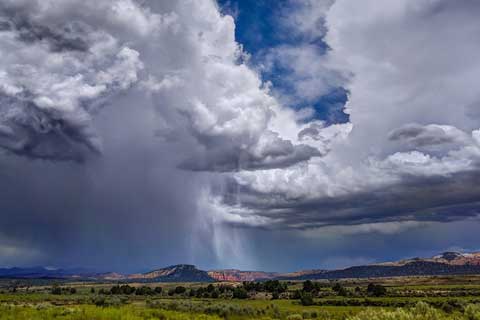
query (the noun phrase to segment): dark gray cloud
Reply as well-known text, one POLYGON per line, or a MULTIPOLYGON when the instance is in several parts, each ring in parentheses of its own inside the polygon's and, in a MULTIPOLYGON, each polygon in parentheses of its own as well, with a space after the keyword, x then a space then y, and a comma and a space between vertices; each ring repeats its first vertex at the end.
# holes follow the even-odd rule
POLYGON ((175 168, 179 155, 186 151, 183 146, 174 146, 163 143, 150 134, 153 129, 149 124, 149 109, 139 112, 129 106, 141 96, 119 99, 94 121, 104 140, 105 146, 101 157, 92 158, 83 163, 34 160, 0 152, 0 187, 2 191, 0 206, 3 217, 0 226, 2 265, 22 265, 87 266, 102 270, 115 270, 129 272, 136 272, 179 262, 207 264, 216 260, 211 241, 207 235, 201 244, 196 244, 195 239, 201 236, 196 226, 200 222, 197 200, 204 184, 204 179, 193 173, 175 168), (117 115, 113 118, 108 116, 109 108, 115 108, 117 115), (4 257, 4 245, 8 244, 10 254, 4 257), (125 133, 125 126, 136 128, 125 133))
POLYGON ((312 125, 312 126, 309 127, 302 130, 298 133, 298 137, 300 141, 301 140, 307 137, 311 138, 316 140, 319 139, 320 131, 318 130, 322 128, 317 128, 317 127, 312 125))
POLYGON ((66 25, 62 25, 55 27, 51 27, 43 25, 34 21, 33 17, 29 16, 27 11, 14 7, 10 7, 5 3, 0 5, 0 32, 14 32, 19 40, 27 43, 36 42, 43 42, 47 43, 53 52, 72 51, 87 51, 89 48, 89 43, 84 39, 85 32, 78 23, 70 23, 66 25))
POLYGON ((309 160, 313 157, 318 157, 322 155, 318 149, 305 145, 294 145, 289 141, 285 140, 275 139, 259 152, 253 152, 250 150, 243 150, 238 147, 229 148, 229 147, 209 149, 202 154, 197 154, 190 159, 183 162, 179 167, 186 170, 201 171, 232 172, 247 170, 264 170, 278 168, 285 168, 309 160))
MULTIPOLYGON (((270 229, 283 229, 304 230, 322 228, 333 226, 350 226, 394 222, 447 222, 463 220, 467 218, 474 218, 480 215, 480 189, 476 182, 480 176, 479 171, 470 171, 442 177, 421 178, 413 176, 405 176, 400 183, 389 186, 363 192, 358 192, 332 197, 311 198, 305 197, 293 197, 280 193, 260 193, 245 186, 240 186, 231 180, 229 191, 224 198, 224 203, 232 207, 240 203, 248 215, 254 215, 267 219, 260 227, 270 229)), ((241 220, 231 224, 246 227, 251 226, 248 220, 241 220)))
POLYGON ((13 97, 0 95, 0 105, 2 109, 0 116, 1 121, 0 130, 0 146, 16 154, 40 159, 84 161, 89 154, 98 154, 102 151, 99 139, 91 125, 88 115, 74 115, 70 117, 63 115, 55 110, 43 110, 34 104, 28 96, 13 97))
POLYGON ((407 124, 390 132, 389 139, 393 141, 398 141, 407 143, 414 147, 422 147, 439 145, 465 142, 467 139, 466 134, 455 128, 447 126, 429 125, 425 126, 417 124, 407 124))

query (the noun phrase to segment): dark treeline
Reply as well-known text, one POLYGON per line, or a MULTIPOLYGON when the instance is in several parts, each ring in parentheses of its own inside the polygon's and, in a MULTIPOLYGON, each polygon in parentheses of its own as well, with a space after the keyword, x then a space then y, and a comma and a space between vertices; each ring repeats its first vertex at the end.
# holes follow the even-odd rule
MULTIPOLYGON (((270 280, 262 282, 244 282, 241 284, 209 284, 205 286, 194 287, 188 288, 184 286, 169 287, 166 291, 160 286, 152 287, 144 285, 137 287, 131 286, 127 284, 119 285, 115 285, 110 288, 102 288, 96 292, 100 295, 126 295, 149 296, 159 295, 172 297, 195 298, 226 299, 244 299, 255 298, 260 295, 262 298, 279 299, 293 299, 298 300, 301 304, 306 306, 316 304, 315 299, 335 295, 339 296, 356 298, 365 297, 378 297, 387 295, 387 291, 384 286, 376 284, 370 284, 366 287, 347 288, 343 286, 338 282, 328 285, 308 280, 303 282, 300 289, 293 290, 290 286, 298 287, 298 284, 289 282, 283 282, 276 280, 270 280)), ((56 295, 65 294, 76 294, 76 288, 62 287, 55 286, 51 288, 51 293, 56 295)), ((93 295, 96 291, 93 287, 89 290, 93 295)), ((352 300, 352 303, 358 303, 352 300)))

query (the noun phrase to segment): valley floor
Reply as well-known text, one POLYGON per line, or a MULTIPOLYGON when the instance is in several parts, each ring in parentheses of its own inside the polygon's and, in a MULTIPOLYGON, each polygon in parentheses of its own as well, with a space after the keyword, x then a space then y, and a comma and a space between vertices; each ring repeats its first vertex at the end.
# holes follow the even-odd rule
POLYGON ((359 320, 434 320, 439 319, 480 320, 480 277, 475 276, 459 277, 422 277, 350 280, 338 281, 272 283, 282 289, 282 293, 269 292, 269 286, 264 284, 218 283, 213 284, 183 283, 122 284, 106 283, 58 283, 40 281, 6 280, 0 283, 0 320, 48 320, 52 319, 75 320, 105 320, 116 319, 120 320, 205 319, 229 319, 233 320, 254 319, 271 319, 294 320, 304 319, 359 320), (386 289, 377 296, 373 295, 371 289, 377 286, 386 289))

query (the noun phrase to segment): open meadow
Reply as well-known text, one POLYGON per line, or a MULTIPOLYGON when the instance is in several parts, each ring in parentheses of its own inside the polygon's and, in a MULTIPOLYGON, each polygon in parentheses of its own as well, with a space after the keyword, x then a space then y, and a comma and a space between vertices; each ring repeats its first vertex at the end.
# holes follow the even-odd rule
POLYGON ((0 320, 53 319, 77 320, 138 319, 287 319, 347 319, 351 320, 414 319, 458 319, 475 320, 480 319, 480 276, 453 276, 451 277, 412 277, 331 281, 280 282, 276 281, 233 283, 127 283, 58 282, 53 280, 2 280, 0 292, 0 320))

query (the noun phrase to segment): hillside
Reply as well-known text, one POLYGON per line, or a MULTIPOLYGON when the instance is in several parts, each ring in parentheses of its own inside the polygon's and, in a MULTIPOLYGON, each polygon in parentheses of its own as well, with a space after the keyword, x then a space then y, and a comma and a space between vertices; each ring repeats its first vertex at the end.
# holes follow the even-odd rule
POLYGON ((126 280, 142 281, 147 282, 210 282, 215 281, 209 275, 206 271, 200 270, 193 265, 182 264, 180 265, 175 265, 141 274, 132 274, 125 277, 126 280))
POLYGON ((281 277, 281 279, 297 280, 314 279, 330 279, 353 278, 366 278, 385 277, 408 276, 435 275, 457 275, 480 274, 480 253, 470 253, 447 252, 430 258, 416 258, 397 261, 361 266, 355 266, 343 269, 324 271, 296 276, 281 277))
POLYGON ((210 282, 215 281, 228 282, 258 281, 275 279, 280 280, 289 280, 359 278, 435 275, 463 275, 480 274, 480 253, 468 253, 447 252, 430 258, 416 258, 359 266, 354 266, 342 269, 330 270, 309 270, 286 273, 281 273, 257 271, 245 271, 234 269, 213 270, 207 271, 197 269, 194 265, 182 264, 158 269, 144 273, 130 274, 121 274, 113 272, 105 273, 97 273, 83 269, 56 269, 40 267, 26 268, 0 268, 0 278, 9 278, 32 279, 36 278, 57 279, 77 279, 111 281, 138 282, 210 282))

